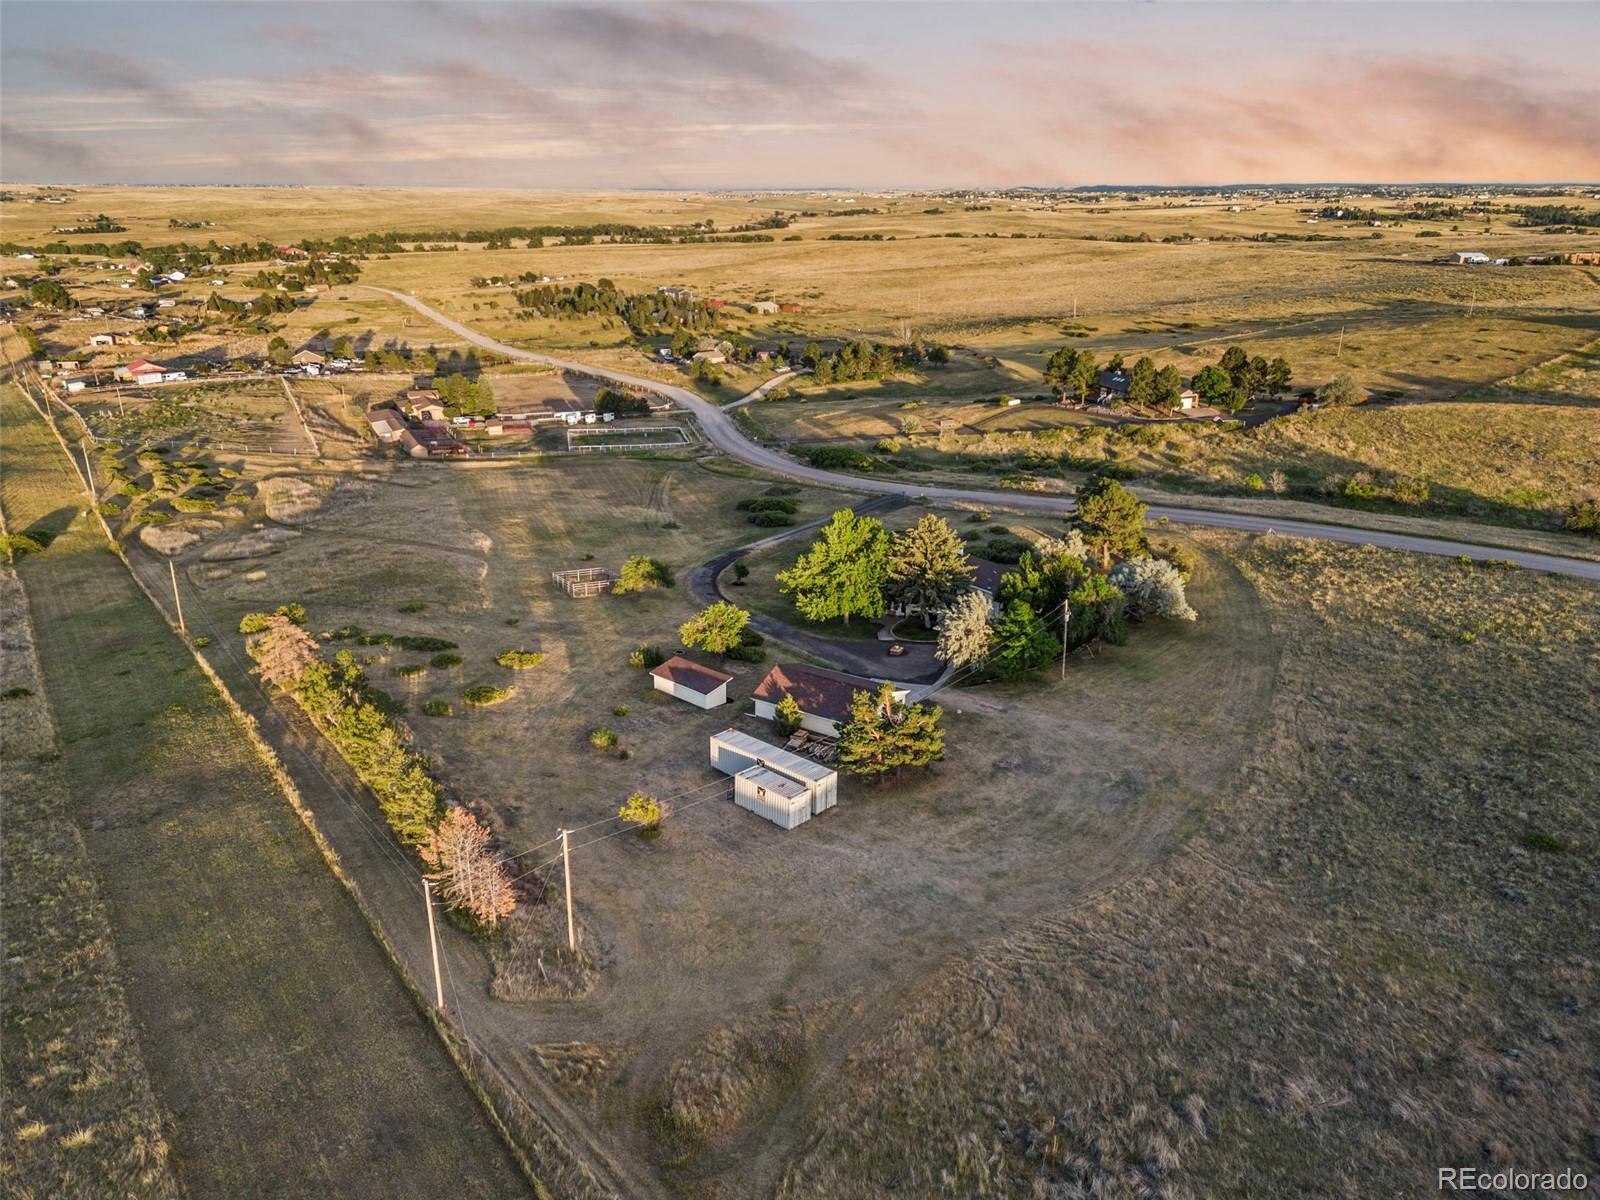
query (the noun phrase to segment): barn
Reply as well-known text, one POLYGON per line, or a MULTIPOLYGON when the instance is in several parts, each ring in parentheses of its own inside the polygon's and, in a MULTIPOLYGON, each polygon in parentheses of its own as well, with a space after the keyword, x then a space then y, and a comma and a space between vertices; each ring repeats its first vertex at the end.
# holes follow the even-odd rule
POLYGON ((734 778, 734 803, 788 830, 837 804, 837 773, 826 766, 730 728, 710 737, 710 763, 734 778))
POLYGON ((727 686, 733 679, 733 675, 701 665, 681 656, 673 656, 651 671, 655 689, 704 709, 720 706, 728 701, 727 686))

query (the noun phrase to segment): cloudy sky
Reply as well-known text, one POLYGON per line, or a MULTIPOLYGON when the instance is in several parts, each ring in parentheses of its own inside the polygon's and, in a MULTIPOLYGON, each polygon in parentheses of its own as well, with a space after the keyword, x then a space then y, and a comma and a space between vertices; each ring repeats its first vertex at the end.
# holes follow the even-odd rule
POLYGON ((0 174, 6 181, 420 184, 543 187, 851 187, 1279 181, 1585 180, 1600 178, 1600 5, 1589 3, 755 3, 89 3, 7 0, 0 7, 0 174))

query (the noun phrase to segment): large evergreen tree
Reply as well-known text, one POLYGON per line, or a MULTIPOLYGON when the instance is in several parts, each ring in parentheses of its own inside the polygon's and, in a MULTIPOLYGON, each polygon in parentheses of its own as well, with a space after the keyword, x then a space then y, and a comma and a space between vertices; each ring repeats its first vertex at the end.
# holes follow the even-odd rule
POLYGON ((1126 642, 1125 597, 1105 576, 1092 574, 1082 580, 1069 597, 1070 615, 1067 633, 1069 646, 1075 648, 1101 641, 1119 645, 1126 642))
POLYGON ((1062 644, 1041 616, 1027 602, 1019 600, 1011 603, 995 623, 992 632, 992 649, 989 660, 992 671, 1000 678, 1010 680, 1018 679, 1047 664, 1062 653, 1062 644))
POLYGON ((790 569, 775 576, 782 592, 793 597, 797 609, 810 621, 824 621, 840 616, 847 625, 852 616, 880 617, 885 610, 885 587, 888 577, 889 536, 879 521, 844 509, 837 511, 819 533, 818 538, 790 569))
POLYGON ((876 693, 858 691, 853 694, 850 719, 841 731, 838 747, 838 761, 843 768, 853 774, 883 779, 908 767, 926 767, 943 758, 944 734, 941 724, 942 708, 921 703, 909 704, 895 700, 893 683, 883 682, 876 693))
POLYGON ((1114 559, 1128 558, 1146 551, 1147 547, 1144 531, 1145 504, 1114 479, 1098 475, 1081 487, 1078 493, 1075 519, 1089 549, 1107 566, 1114 559))
POLYGON ((897 534, 891 539, 888 555, 888 592, 911 611, 919 611, 925 628, 931 628, 934 616, 968 588, 973 574, 961 539, 945 520, 933 514, 926 514, 913 526, 897 534))
POLYGON ((1129 376, 1128 397, 1130 404, 1141 406, 1150 406, 1155 403, 1157 394, 1157 372, 1152 359, 1147 356, 1141 356, 1134 364, 1129 376))

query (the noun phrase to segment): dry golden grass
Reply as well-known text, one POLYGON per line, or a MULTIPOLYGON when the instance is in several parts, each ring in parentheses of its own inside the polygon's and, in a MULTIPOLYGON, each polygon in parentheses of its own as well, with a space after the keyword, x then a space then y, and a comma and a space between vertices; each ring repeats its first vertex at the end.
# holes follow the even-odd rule
POLYGON ((1251 746, 1238 777, 1197 814, 1196 836, 1165 865, 1091 899, 1068 904, 935 975, 818 1092, 780 1195, 1167 1196, 1428 1193, 1439 1163, 1583 1165, 1599 1110, 1587 1077, 1600 1046, 1600 1027, 1585 998, 1597 892, 1593 869, 1600 819, 1584 798, 1600 794, 1600 716, 1595 589, 1585 584, 1384 552, 1265 539, 1240 549, 1239 562, 1267 609, 1278 654, 1272 724, 1251 746))

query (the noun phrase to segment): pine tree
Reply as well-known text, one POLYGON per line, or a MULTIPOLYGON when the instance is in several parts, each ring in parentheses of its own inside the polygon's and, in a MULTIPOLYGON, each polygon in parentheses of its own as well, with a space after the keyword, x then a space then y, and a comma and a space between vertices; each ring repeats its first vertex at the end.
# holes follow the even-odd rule
POLYGON ((989 661, 994 674, 1003 679, 1016 680, 1054 660, 1062 651, 1061 642, 1028 602, 1018 600, 1010 604, 993 626, 992 637, 993 647, 989 661))
POLYGON ((780 736, 787 737, 795 733, 802 726, 803 714, 794 695, 786 693, 775 706, 774 729, 780 736))
POLYGON ((888 556, 889 592, 910 611, 920 611, 924 627, 931 629, 934 615, 945 608, 968 588, 973 574, 961 539, 946 521, 934 514, 927 514, 912 527, 895 535, 891 541, 888 556))
POLYGON ((840 616, 848 626, 851 616, 880 617, 885 610, 884 586, 887 580, 889 538, 881 523, 871 517, 859 517, 848 509, 841 509, 822 528, 817 539, 790 569, 776 576, 782 593, 793 596, 796 607, 809 621, 824 621, 840 616))
POLYGON ((1069 595, 1070 613, 1067 635, 1070 648, 1075 648, 1101 641, 1119 645, 1126 641, 1125 597, 1105 576, 1090 574, 1069 595))
POLYGON ((927 767, 943 758, 944 734, 940 725, 942 708, 923 704, 908 704, 895 700, 893 683, 883 682, 876 693, 858 691, 853 694, 850 720, 841 731, 838 748, 838 760, 843 768, 853 774, 881 779, 895 774, 907 767, 927 767))
POLYGON ((1144 518, 1146 506, 1118 482, 1105 476, 1096 476, 1078 491, 1075 520, 1090 550, 1108 567, 1113 559, 1127 558, 1145 551, 1144 518))

